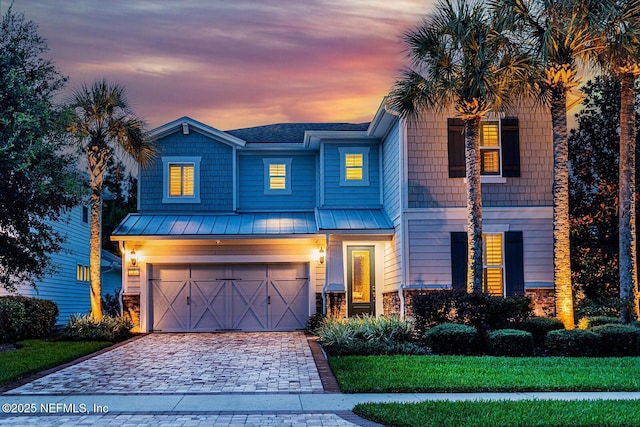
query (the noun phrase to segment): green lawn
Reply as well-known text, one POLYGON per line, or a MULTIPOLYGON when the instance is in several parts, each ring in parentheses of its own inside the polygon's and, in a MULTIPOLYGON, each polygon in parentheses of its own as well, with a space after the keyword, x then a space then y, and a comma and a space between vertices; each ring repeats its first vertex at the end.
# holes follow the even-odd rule
POLYGON ((343 392, 348 393, 409 392, 513 392, 536 391, 640 391, 640 357, 618 358, 563 358, 559 357, 539 358, 441 356, 347 356, 330 358, 329 362, 343 392))
POLYGON ((37 372, 60 365, 109 346, 113 344, 109 342, 76 342, 33 340, 25 340, 18 344, 22 347, 16 350, 6 351, 0 352, 0 384, 4 384, 37 372))
POLYGON ((431 427, 451 426, 462 427, 492 427, 496 426, 507 427, 570 427, 622 427, 640 425, 640 401, 555 401, 489 401, 457 402, 435 401, 407 404, 394 403, 384 404, 369 403, 357 405, 354 409, 355 413, 370 420, 392 427, 412 427, 416 426, 431 427))

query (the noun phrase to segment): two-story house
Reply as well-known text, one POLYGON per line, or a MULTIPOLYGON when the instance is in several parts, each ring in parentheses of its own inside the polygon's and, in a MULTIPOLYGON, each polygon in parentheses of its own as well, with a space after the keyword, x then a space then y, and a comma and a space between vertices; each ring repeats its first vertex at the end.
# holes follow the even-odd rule
MULTIPOLYGON (((127 216, 111 237, 119 242, 123 255, 123 299, 125 310, 144 331, 294 330, 304 328, 308 316, 321 309, 339 315, 407 313, 411 294, 430 290, 465 287, 466 231, 464 160, 460 123, 445 114, 433 114, 409 123, 386 111, 383 103, 369 124, 278 124, 223 132, 185 116, 152 131, 161 150, 156 163, 140 172, 138 213, 127 216)), ((551 124, 545 114, 525 107, 509 116, 484 121, 482 150, 485 250, 485 280, 487 292, 503 295, 528 293, 542 306, 553 302, 552 270, 551 151, 551 124)))

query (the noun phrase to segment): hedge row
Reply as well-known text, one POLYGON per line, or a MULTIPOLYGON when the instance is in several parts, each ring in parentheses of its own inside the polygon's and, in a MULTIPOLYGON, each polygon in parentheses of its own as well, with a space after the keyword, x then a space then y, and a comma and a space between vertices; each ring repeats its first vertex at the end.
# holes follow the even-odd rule
POLYGON ((419 336, 423 335, 426 331, 435 326, 446 323, 464 324, 476 328, 485 340, 489 331, 508 328, 515 323, 521 323, 532 316, 532 302, 529 297, 521 296, 508 297, 504 298, 483 293, 471 293, 449 290, 443 290, 415 295, 411 303, 415 320, 415 329, 419 336))
POLYGON ((592 357, 596 356, 615 357, 640 355, 640 328, 635 326, 618 324, 606 324, 594 327, 589 330, 578 329, 568 330, 557 328, 553 321, 537 321, 519 324, 520 328, 499 330, 490 332, 484 344, 477 329, 466 325, 454 324, 443 324, 436 326, 425 333, 424 342, 435 354, 446 354, 469 355, 484 353, 499 356, 530 356, 534 354, 536 338, 539 340, 543 330, 548 328, 542 347, 547 354, 553 356, 592 357), (531 332, 522 327, 531 328, 532 322, 539 329, 531 332))
POLYGON ((24 339, 37 338, 43 338, 48 336, 58 317, 59 311, 56 303, 52 301, 28 297, 11 295, 13 296, 0 296, 0 343, 13 343, 24 339))

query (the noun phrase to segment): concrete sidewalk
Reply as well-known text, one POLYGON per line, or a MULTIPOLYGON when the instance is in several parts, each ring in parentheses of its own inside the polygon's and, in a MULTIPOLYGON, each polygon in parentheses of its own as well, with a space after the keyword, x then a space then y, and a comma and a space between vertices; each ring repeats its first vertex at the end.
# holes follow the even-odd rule
POLYGON ((449 401, 532 400, 591 400, 595 399, 616 400, 640 400, 640 392, 588 392, 584 393, 572 392, 561 393, 543 392, 529 393, 421 393, 341 394, 214 394, 115 395, 111 394, 95 395, 1 395, 2 415, 13 412, 18 413, 17 408, 13 411, 4 411, 6 405, 36 405, 38 414, 49 410, 53 413, 71 412, 75 409, 86 407, 89 413, 100 412, 101 407, 105 412, 114 413, 221 412, 318 412, 351 411, 356 404, 368 402, 390 402, 449 401))

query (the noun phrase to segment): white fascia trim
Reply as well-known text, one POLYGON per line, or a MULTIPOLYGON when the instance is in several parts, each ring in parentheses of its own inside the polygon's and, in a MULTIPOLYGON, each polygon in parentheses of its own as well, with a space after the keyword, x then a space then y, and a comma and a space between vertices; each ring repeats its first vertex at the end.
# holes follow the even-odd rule
POLYGON ((183 123, 187 123, 190 127, 211 138, 231 146, 245 147, 246 141, 219 130, 186 116, 180 118, 154 129, 149 132, 150 136, 155 139, 160 139, 179 130, 182 131, 183 123))
POLYGON ((391 129, 399 118, 397 116, 392 114, 387 111, 385 105, 388 97, 384 97, 376 113, 367 130, 367 134, 384 140, 391 129))
MULTIPOLYGON (((553 207, 485 207, 483 210, 483 220, 514 220, 526 218, 527 219, 552 219, 553 215, 553 207)), ((404 210, 404 216, 409 220, 423 219, 434 220, 467 220, 467 212, 466 208, 413 208, 404 210)))
POLYGON ((379 138, 369 136, 367 131, 305 131, 303 142, 304 147, 317 148, 320 143, 337 142, 348 140, 350 144, 359 140, 364 143, 379 142, 379 138))

